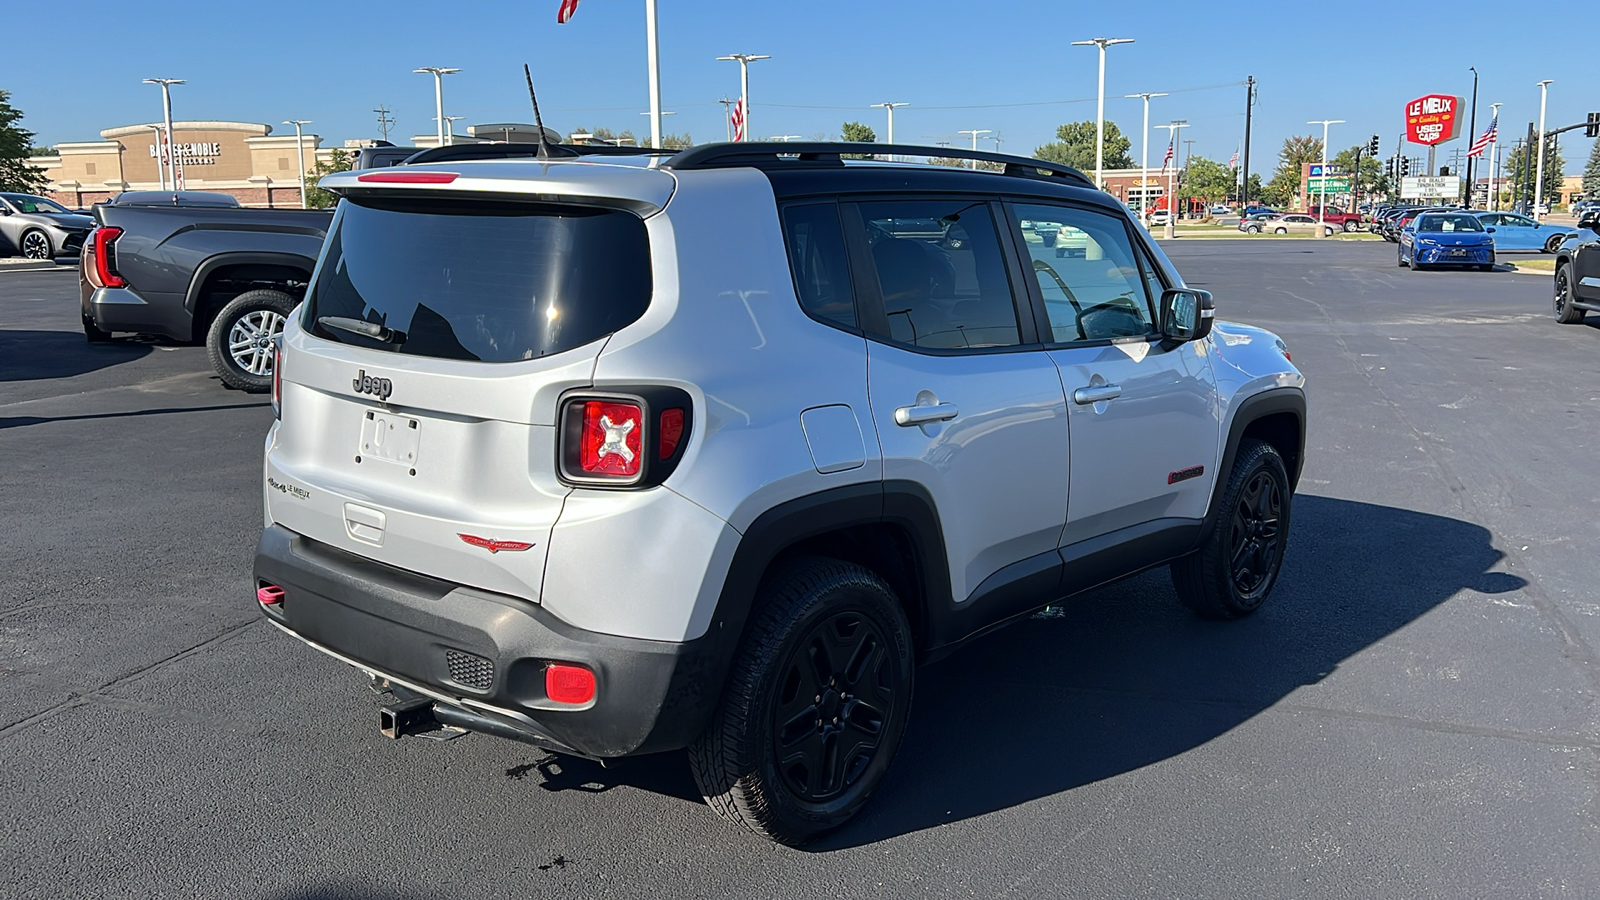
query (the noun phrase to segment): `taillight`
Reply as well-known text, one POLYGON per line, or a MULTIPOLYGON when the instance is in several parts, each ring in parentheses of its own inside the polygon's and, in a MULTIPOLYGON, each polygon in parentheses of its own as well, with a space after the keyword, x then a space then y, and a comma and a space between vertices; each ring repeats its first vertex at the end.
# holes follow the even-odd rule
POLYGON ((92 285, 97 288, 109 287, 114 288, 126 287, 127 283, 116 271, 114 256, 114 242, 123 234, 123 229, 112 226, 100 226, 93 232, 92 239, 94 265, 87 274, 92 285))
POLYGON ((284 352, 283 341, 281 335, 273 339, 272 382, 271 402, 275 418, 281 419, 282 376, 284 352))
POLYGON ((645 386, 567 397, 560 406, 558 452, 559 475, 568 484, 609 489, 632 489, 660 485, 679 464, 690 436, 691 402, 688 394, 680 389, 660 386, 645 386))
POLYGON ((450 184, 459 177, 459 173, 428 171, 381 171, 358 175, 357 180, 364 183, 417 184, 450 184))
POLYGON ((594 699, 596 692, 596 679, 594 673, 586 668, 570 664, 552 663, 546 669, 546 694, 549 699, 558 703, 577 705, 586 704, 594 699))

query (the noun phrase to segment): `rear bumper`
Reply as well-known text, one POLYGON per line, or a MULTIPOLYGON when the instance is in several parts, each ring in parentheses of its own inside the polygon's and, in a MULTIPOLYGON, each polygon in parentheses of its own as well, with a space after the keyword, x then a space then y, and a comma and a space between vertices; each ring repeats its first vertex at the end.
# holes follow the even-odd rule
POLYGON ((176 340, 190 340, 192 330, 192 317, 184 306, 182 297, 163 297, 159 294, 154 300, 139 294, 130 288, 108 288, 93 289, 83 303, 83 313, 104 331, 156 334, 176 340))
POLYGON ((700 732, 719 698, 724 664, 711 638, 677 644, 611 636, 575 629, 527 601, 441 581, 362 559, 272 524, 262 533, 255 564, 255 580, 284 588, 283 603, 260 607, 271 622, 317 649, 450 708, 464 710, 495 725, 481 729, 567 753, 604 758, 683 748, 700 732), (581 708, 557 704, 544 695, 544 668, 551 662, 578 663, 596 672, 596 699, 581 708))

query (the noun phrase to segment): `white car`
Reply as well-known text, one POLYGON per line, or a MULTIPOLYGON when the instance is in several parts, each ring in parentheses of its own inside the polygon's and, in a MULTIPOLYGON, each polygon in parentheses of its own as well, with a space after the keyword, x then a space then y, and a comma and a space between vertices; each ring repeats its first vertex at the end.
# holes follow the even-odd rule
MULTIPOLYGON (((1214 321, 1211 295, 1192 288, 1116 202, 1074 169, 1022 157, 998 172, 844 161, 835 144, 757 143, 700 146, 679 152, 438 161, 324 176, 319 186, 342 197, 319 264, 280 341, 264 467, 265 524, 253 568, 258 607, 280 631, 364 672, 392 695, 377 717, 389 737, 465 728, 595 760, 686 749, 699 790, 717 814, 774 840, 799 845, 850 820, 881 782, 905 732, 917 665, 1001 624, 1111 580, 1167 564, 1179 599, 1203 617, 1238 618, 1262 606, 1280 573, 1304 450, 1305 380, 1273 333, 1214 321), (1081 259, 1022 238, 1022 220, 1073 226, 1097 249, 1081 259)), ((438 742, 385 760, 398 783, 426 778, 458 745, 438 742)), ((278 678, 319 677, 286 664, 278 678)))

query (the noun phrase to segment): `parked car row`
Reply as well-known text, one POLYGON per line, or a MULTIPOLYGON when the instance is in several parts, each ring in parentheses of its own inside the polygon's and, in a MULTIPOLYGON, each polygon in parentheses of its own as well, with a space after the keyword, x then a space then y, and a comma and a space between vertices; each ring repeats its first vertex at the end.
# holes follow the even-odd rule
POLYGON ((1373 217, 1369 230, 1382 235, 1391 242, 1399 243, 1404 229, 1418 216, 1427 213, 1461 212, 1474 217, 1486 228, 1494 229, 1495 249, 1500 252, 1533 252, 1556 253, 1565 242, 1581 235, 1582 227, 1541 222, 1521 213, 1478 210, 1468 210, 1452 206, 1399 206, 1379 210, 1373 217))
POLYGON ((1342 227, 1325 221, 1320 223, 1315 216, 1302 213, 1281 214, 1277 213, 1268 213, 1242 218, 1237 227, 1239 231, 1252 235, 1267 233, 1282 235, 1291 234, 1315 234, 1320 230, 1326 236, 1331 236, 1342 231, 1342 227))
POLYGON ((50 199, 30 194, 6 192, 0 194, 0 250, 34 260, 51 260, 59 255, 70 256, 78 254, 93 224, 90 216, 69 209, 50 199))

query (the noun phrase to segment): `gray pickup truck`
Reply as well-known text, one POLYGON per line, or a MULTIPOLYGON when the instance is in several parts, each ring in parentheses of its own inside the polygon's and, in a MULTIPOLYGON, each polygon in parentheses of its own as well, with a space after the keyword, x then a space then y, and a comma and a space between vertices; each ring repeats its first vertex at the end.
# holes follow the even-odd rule
POLYGON ((240 208, 232 196, 199 192, 128 192, 94 208, 95 225, 80 256, 81 311, 85 335, 91 343, 111 340, 116 332, 153 334, 184 342, 204 343, 211 363, 226 386, 253 393, 271 390, 274 341, 309 280, 332 217, 331 211, 240 208))

